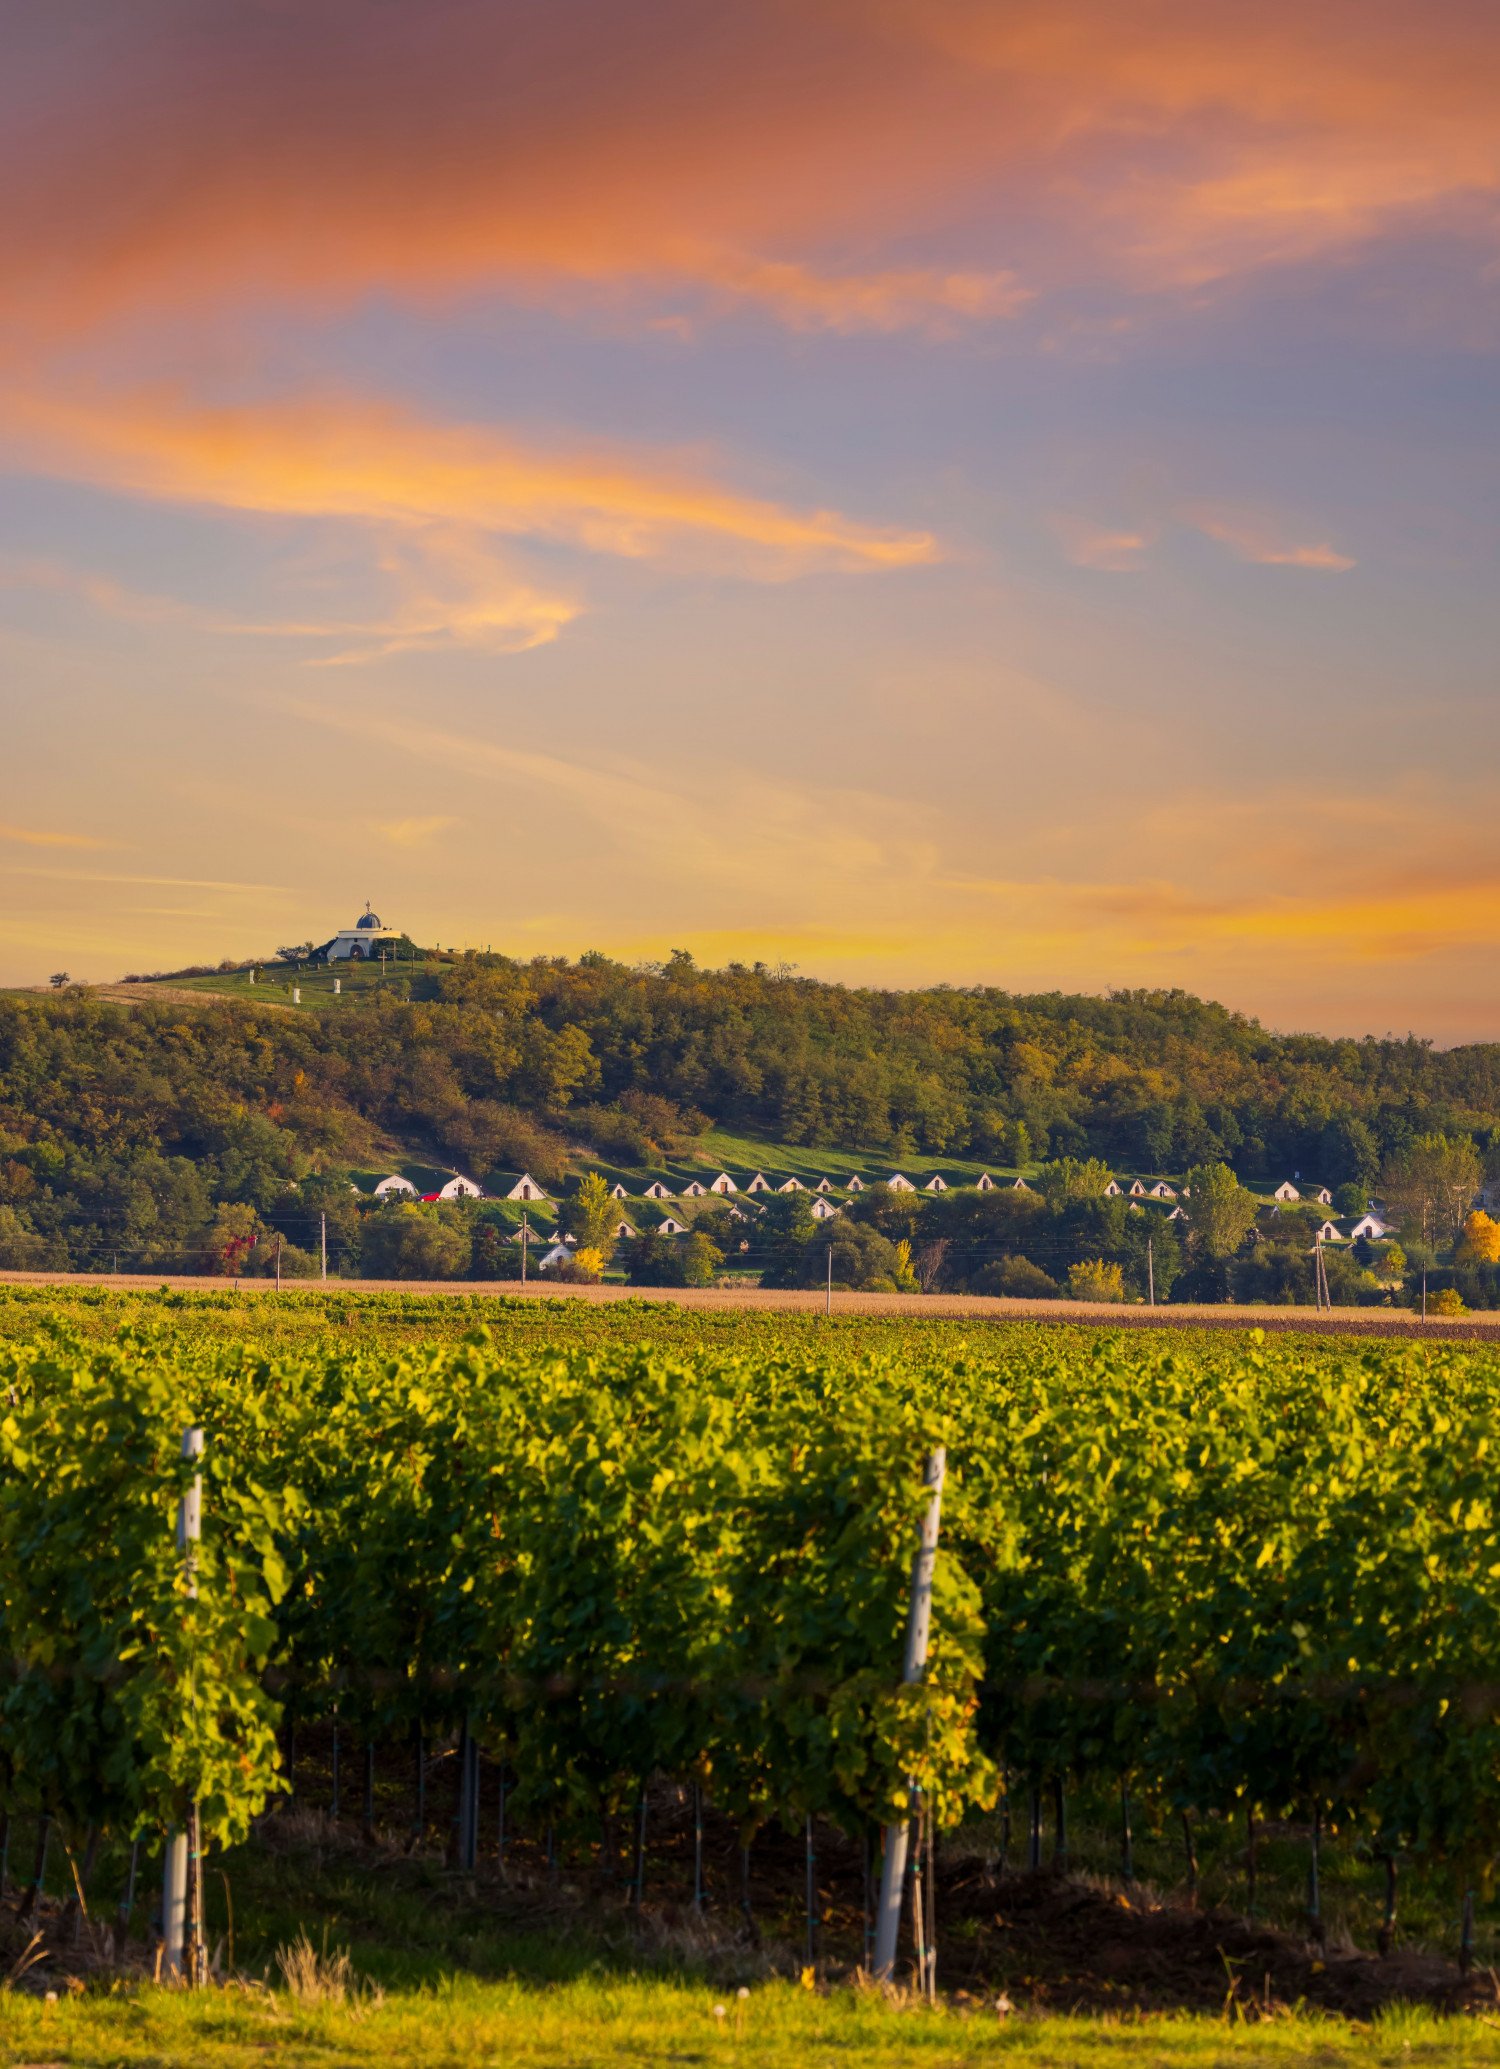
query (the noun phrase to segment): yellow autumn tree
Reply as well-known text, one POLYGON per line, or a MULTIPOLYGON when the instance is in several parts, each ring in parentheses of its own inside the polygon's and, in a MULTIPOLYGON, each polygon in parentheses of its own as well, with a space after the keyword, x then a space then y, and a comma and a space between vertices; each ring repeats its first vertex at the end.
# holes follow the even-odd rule
POLYGON ((1460 1259, 1489 1265, 1500 1263, 1500 1223, 1481 1209, 1474 1209, 1466 1216, 1459 1252, 1460 1259))
POLYGON ((1122 1270, 1119 1264, 1098 1259, 1076 1262, 1068 1268, 1068 1290, 1073 1299, 1086 1302, 1119 1303, 1126 1298, 1122 1270))

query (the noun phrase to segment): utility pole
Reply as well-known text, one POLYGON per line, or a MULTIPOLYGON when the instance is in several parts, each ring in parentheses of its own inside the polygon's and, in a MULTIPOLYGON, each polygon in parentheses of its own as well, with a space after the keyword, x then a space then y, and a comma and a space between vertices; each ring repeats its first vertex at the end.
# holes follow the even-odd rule
POLYGON ((832 1308, 832 1247, 830 1243, 826 1253, 827 1269, 826 1294, 825 1313, 831 1316, 832 1308))
MULTIPOLYGON (((924 1678, 930 1628, 933 1583, 946 1461, 946 1447, 938 1447, 928 1458, 924 1478, 929 1494, 919 1545, 914 1556, 903 1677, 904 1686, 919 1684, 924 1678)), ((909 1834, 917 1809, 918 1789, 909 1783, 909 1816, 887 1826, 876 1922, 874 1973, 876 1981, 889 1981, 895 1965, 905 1884, 909 1834)))
POLYGON ((328 1275, 327 1270, 327 1247, 326 1210, 320 1212, 320 1242, 321 1276, 322 1280, 326 1281, 328 1275))
POLYGON ((276 1246, 275 1262, 276 1266, 276 1282, 278 1293, 282 1288, 282 1237, 278 1234, 276 1246))
POLYGON ((1147 1257, 1148 1277, 1148 1305, 1154 1308, 1155 1303, 1154 1290, 1154 1267, 1153 1238, 1148 1233, 1148 1253, 1147 1257))
POLYGON ((529 1217, 523 1207, 523 1217, 521 1226, 522 1270, 521 1276, 523 1285, 527 1282, 528 1265, 529 1217))

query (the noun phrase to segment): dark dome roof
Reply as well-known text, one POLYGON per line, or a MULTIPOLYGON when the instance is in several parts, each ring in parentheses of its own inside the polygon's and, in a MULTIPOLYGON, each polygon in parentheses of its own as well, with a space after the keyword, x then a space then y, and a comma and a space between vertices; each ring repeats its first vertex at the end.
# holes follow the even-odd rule
POLYGON ((361 929, 381 929, 382 923, 377 915, 368 910, 356 921, 356 928, 361 929))

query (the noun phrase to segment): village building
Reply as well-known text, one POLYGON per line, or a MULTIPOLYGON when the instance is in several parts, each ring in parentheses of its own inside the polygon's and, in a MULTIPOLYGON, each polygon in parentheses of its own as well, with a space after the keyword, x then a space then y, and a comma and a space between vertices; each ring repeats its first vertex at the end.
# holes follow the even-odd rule
POLYGON ((949 1189, 947 1183, 940 1174, 934 1174, 924 1185, 923 1190, 929 1193, 937 1194, 945 1192, 949 1189))
POLYGON ((437 1197, 446 1200, 462 1198, 483 1198, 482 1190, 476 1182, 462 1175, 454 1175, 439 1188, 437 1197))
POLYGON ((1301 1194, 1297 1187, 1289 1181, 1285 1181, 1274 1190, 1272 1197, 1276 1200, 1282 1202, 1295 1202, 1300 1200, 1301 1194))
POLYGON ((523 1172, 511 1187, 503 1193, 502 1197, 510 1201, 533 1202, 541 1202, 546 1200, 547 1196, 530 1174, 523 1172))
POLYGON ((761 1172, 756 1172, 748 1182, 744 1190, 749 1194, 754 1194, 771 1191, 770 1183, 761 1172))
POLYGON ((673 1197, 671 1190, 659 1179, 654 1181, 644 1189, 643 1197, 658 1200, 664 1200, 673 1197))
POLYGON ((1164 1181, 1160 1181, 1149 1188, 1149 1196, 1157 1199, 1170 1200, 1176 1200, 1176 1191, 1164 1181))
POLYGON ((914 1184, 903 1173, 895 1172, 885 1181, 889 1189, 896 1192, 912 1192, 916 1190, 914 1184))
POLYGON ((374 1196, 383 1198, 399 1195, 415 1196, 417 1189, 412 1182, 400 1174, 391 1174, 378 1182, 374 1188, 374 1196))
POLYGON ((820 1222, 824 1222, 836 1216, 841 1210, 825 1197, 819 1197, 814 1200, 811 1208, 811 1212, 814 1219, 820 1222))
POLYGON ((709 1185, 708 1190, 712 1193, 724 1196, 731 1195, 737 1192, 738 1188, 732 1177, 726 1172, 721 1171, 709 1185))
POLYGON ((1133 1180, 1128 1188, 1129 1196, 1134 1199, 1145 1198, 1147 1189, 1139 1178, 1133 1180))
POLYGON ((615 1225, 612 1231, 613 1239, 618 1241, 636 1237, 637 1231, 629 1221, 622 1217, 615 1225))
POLYGON ((676 1236, 688 1233, 686 1225, 669 1216, 656 1227, 655 1234, 662 1236, 676 1236))
POLYGON ((1371 1211, 1352 1222, 1347 1231, 1350 1240, 1366 1239, 1372 1241, 1382 1240, 1393 1234, 1393 1226, 1387 1223, 1377 1214, 1371 1211))
POLYGON ((857 1193, 865 1189, 865 1183, 858 1173, 850 1176, 843 1190, 852 1193, 857 1193))
POLYGON ((813 1190, 820 1194, 829 1194, 833 1189, 831 1182, 825 1174, 819 1180, 813 1190))
POLYGON ((695 1199, 707 1196, 707 1189, 700 1181, 692 1180, 682 1190, 682 1197, 695 1199))
POLYGON ((570 1261, 572 1252, 566 1243, 560 1241, 555 1243, 541 1254, 536 1261, 538 1270, 542 1271, 555 1269, 558 1265, 570 1261))
POLYGON ((797 1176, 790 1176, 777 1187, 776 1191, 781 1194, 789 1194, 805 1190, 803 1183, 797 1176))
POLYGON ((1118 1197, 1122 1196, 1123 1189, 1112 1176, 1103 1188, 1104 1197, 1118 1197))
POLYGON ((609 1197, 618 1200, 628 1197, 627 1190, 623 1183, 617 1182, 609 1188, 609 1197))
POLYGON ((976 1181, 976 1189, 984 1194, 995 1188, 995 1183, 990 1174, 985 1170, 976 1181))

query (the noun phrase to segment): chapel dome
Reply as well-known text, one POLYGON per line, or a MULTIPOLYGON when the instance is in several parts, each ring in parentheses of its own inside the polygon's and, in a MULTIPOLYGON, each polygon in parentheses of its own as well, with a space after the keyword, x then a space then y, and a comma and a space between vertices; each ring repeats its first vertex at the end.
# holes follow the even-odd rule
POLYGON ((368 909, 357 921, 356 929, 381 929, 382 923, 378 916, 368 909))

